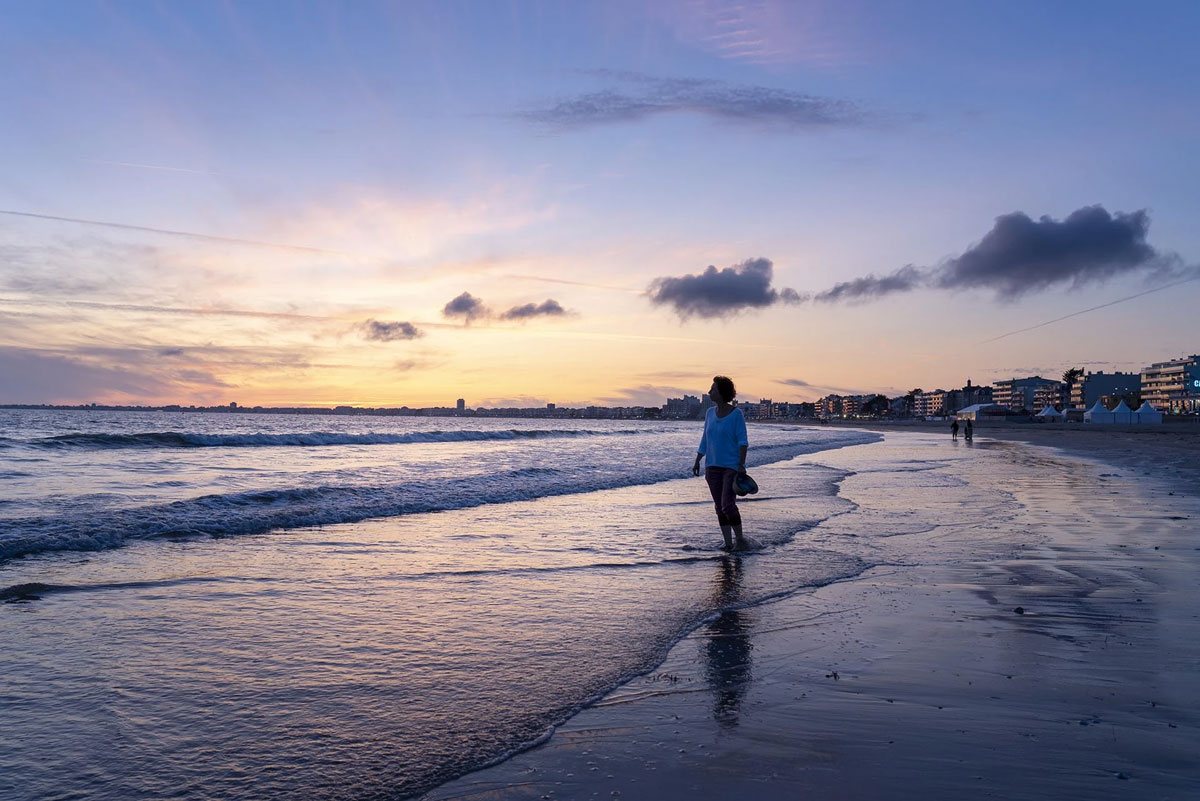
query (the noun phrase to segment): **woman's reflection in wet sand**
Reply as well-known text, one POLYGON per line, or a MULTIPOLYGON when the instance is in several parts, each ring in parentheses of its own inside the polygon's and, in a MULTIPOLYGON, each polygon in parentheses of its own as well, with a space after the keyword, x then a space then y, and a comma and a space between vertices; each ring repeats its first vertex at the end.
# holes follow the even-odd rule
MULTIPOLYGON (((720 726, 727 728, 737 726, 740 703, 751 679, 751 656, 752 646, 740 610, 730 609, 723 612, 706 628, 704 650, 706 677, 715 697, 714 717, 720 726)), ((715 606, 720 607, 740 603, 742 566, 740 557, 732 555, 723 557, 718 562, 718 571, 713 600, 715 606)))

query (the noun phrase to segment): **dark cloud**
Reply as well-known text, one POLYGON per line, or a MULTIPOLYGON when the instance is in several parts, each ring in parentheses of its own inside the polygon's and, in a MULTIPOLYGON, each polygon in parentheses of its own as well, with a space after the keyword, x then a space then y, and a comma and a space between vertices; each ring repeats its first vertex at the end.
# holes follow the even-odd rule
POLYGON ((849 302, 870 300, 889 294, 908 291, 920 285, 925 277, 924 272, 911 265, 907 265, 890 274, 878 277, 872 274, 849 281, 837 283, 831 288, 815 295, 813 300, 826 303, 842 301, 849 302))
POLYGON ((1070 283, 1072 287, 1103 281, 1117 275, 1156 265, 1158 252, 1145 241, 1150 220, 1145 210, 1111 215, 1100 205, 1079 208, 1061 222, 1044 215, 1036 222, 1020 211, 997 217, 993 227, 980 242, 939 268, 935 285, 946 288, 982 288, 994 290, 998 297, 1010 300, 1057 284, 1070 283))
POLYGON ((773 263, 767 258, 754 258, 719 270, 712 264, 699 274, 656 278, 649 286, 648 293, 651 302, 657 305, 670 305, 684 320, 693 315, 725 316, 756 308, 768 307, 777 303, 798 303, 801 299, 800 293, 790 289, 777 290, 772 287, 773 263))
POLYGON ((356 326, 362 331, 365 338, 369 340, 382 342, 410 340, 424 336, 423 332, 410 322, 390 321, 381 321, 369 319, 356 326))
POLYGON ((808 387, 812 386, 809 382, 799 379, 777 379, 776 382, 781 384, 800 387, 808 387))
POLYGON ((445 305, 442 312, 443 316, 450 318, 461 318, 468 323, 476 319, 485 317, 489 315, 489 310, 481 300, 464 291, 445 305))
POLYGON ((562 98, 547 106, 519 113, 520 118, 561 128, 577 128, 612 123, 635 121, 659 114, 689 112, 727 121, 770 125, 790 129, 811 129, 860 126, 868 122, 868 115, 851 101, 753 85, 736 85, 714 80, 692 79, 665 79, 625 72, 597 71, 591 75, 624 85, 620 88, 609 88, 562 98))
POLYGON ((548 299, 540 304, 528 303, 513 307, 499 316, 505 320, 518 320, 522 321, 537 317, 559 317, 564 316, 568 313, 558 302, 552 299, 548 299))
POLYGON ((1148 281, 1183 280, 1200 275, 1196 268, 1185 267, 1177 254, 1159 254, 1146 240, 1150 220, 1146 211, 1110 214, 1100 205, 1079 208, 1060 222, 1046 215, 1035 221, 1020 211, 997 217, 993 228, 974 246, 935 267, 923 269, 910 264, 882 277, 872 274, 838 284, 813 296, 815 302, 862 302, 927 286, 948 289, 981 289, 993 291, 1000 300, 1013 300, 1026 294, 1065 284, 1072 288, 1103 281, 1116 276, 1140 271, 1148 281))

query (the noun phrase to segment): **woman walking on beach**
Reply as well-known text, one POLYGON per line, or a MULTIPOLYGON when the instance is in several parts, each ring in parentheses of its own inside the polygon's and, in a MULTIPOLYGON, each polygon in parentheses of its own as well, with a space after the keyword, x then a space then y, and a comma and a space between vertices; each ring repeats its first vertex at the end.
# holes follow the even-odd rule
POLYGON ((708 395, 715 405, 709 408, 705 417, 704 429, 693 468, 693 474, 699 477, 701 457, 705 460, 705 477, 713 499, 726 550, 739 550, 747 547, 743 536, 741 516, 737 506, 734 484, 739 474, 744 473, 748 443, 746 426, 743 412, 731 405, 737 394, 732 380, 724 376, 715 376, 708 395))

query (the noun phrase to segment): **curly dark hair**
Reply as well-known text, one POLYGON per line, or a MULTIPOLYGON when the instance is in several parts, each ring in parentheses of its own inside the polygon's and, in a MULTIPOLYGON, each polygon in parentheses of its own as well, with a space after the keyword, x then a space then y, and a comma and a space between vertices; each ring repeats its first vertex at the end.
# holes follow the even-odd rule
POLYGON ((733 381, 725 376, 719 375, 712 378, 722 399, 727 403, 731 403, 736 396, 736 390, 733 381))

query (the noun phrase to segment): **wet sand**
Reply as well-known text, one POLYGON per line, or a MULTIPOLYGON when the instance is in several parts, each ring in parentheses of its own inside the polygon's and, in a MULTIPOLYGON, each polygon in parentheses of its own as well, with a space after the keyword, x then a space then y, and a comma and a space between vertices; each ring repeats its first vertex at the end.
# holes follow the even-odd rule
MULTIPOLYGON (((1176 422, 1159 425, 1095 425, 1083 423, 994 422, 985 420, 975 427, 976 438, 1021 442, 1058 449, 1074 456, 1105 463, 1119 469, 1134 470, 1175 484, 1179 490, 1200 496, 1200 427, 1200 423, 1176 422)), ((887 433, 922 431, 950 437, 949 422, 933 421, 862 422, 840 421, 829 426, 835 428, 857 428, 887 433)))
POLYGON ((1059 449, 1069 454, 1105 463, 1120 470, 1135 472, 1171 483, 1179 491, 1200 496, 1200 425, 1178 424, 1141 427, 1113 427, 1109 430, 1102 426, 1051 424, 1031 424, 979 429, 978 436, 1009 441, 1017 441, 1059 449))
MULTIPOLYGON (((973 447, 914 432, 890 432, 885 442, 821 455, 820 463, 855 469, 891 447, 934 454, 948 448, 971 457, 938 467, 966 481, 982 500, 992 490, 1010 494, 1020 506, 1000 516, 962 514, 965 522, 905 533, 905 505, 938 503, 937 493, 908 493, 866 469, 843 482, 842 495, 860 505, 858 519, 874 520, 879 565, 860 577, 729 613, 704 624, 676 646, 663 664, 575 716, 540 747, 436 789, 424 799, 673 798, 819 798, 1192 799, 1200 785, 1200 541, 1196 469, 1173 438, 1145 434, 1042 432, 1029 429, 1018 437, 1067 445, 1062 451, 999 440, 980 430, 973 447), (1093 460, 1122 453, 1116 466, 1093 460)), ((809 535, 827 542, 856 536, 843 516, 828 520, 809 535)), ((738 560, 732 558, 726 572, 736 580, 738 560)))

